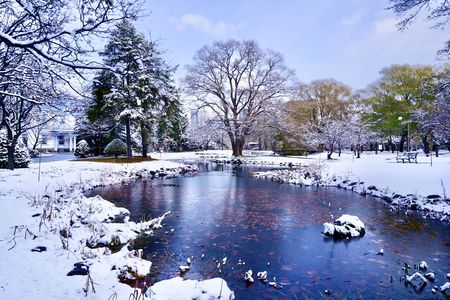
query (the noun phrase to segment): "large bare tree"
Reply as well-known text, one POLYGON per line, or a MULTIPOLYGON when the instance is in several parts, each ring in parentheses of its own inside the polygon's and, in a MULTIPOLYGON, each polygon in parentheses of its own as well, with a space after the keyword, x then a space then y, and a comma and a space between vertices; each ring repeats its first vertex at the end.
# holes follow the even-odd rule
POLYGON ((241 156, 246 137, 254 131, 257 120, 267 114, 268 109, 273 102, 285 96, 289 90, 289 82, 293 77, 293 72, 285 66, 282 56, 270 50, 262 50, 254 40, 243 41, 229 40, 227 41, 216 42, 211 46, 205 46, 198 51, 194 58, 194 64, 187 66, 187 74, 185 82, 189 96, 194 96, 197 109, 207 109, 214 113, 216 118, 223 122, 223 127, 230 139, 234 156, 241 156))

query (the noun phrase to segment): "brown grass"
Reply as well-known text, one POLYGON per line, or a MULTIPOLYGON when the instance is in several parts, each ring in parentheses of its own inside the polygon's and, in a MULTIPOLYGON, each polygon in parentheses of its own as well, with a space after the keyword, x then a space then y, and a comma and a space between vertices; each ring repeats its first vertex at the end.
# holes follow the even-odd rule
POLYGON ((145 158, 143 157, 134 157, 130 159, 123 157, 116 158, 112 157, 97 157, 93 158, 89 158, 73 160, 76 161, 88 162, 109 163, 116 163, 120 164, 133 163, 137 163, 147 161, 151 161, 156 160, 150 157, 145 158))

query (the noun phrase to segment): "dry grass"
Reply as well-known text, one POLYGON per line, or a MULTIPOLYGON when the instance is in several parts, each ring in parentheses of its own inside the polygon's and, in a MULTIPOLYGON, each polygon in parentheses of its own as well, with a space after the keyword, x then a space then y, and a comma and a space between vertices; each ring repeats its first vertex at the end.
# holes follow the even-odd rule
POLYGON ((141 157, 134 157, 130 159, 123 157, 116 158, 112 157, 97 157, 93 158, 89 158, 73 160, 76 161, 90 162, 109 163, 116 163, 120 164, 137 163, 147 161, 151 161, 155 160, 155 159, 148 157, 147 158, 141 157))

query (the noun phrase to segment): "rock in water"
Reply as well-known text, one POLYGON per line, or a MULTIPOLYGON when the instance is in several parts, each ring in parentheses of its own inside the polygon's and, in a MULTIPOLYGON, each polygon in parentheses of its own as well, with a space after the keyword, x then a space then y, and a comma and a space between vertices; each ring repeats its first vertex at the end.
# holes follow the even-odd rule
POLYGON ((419 269, 422 270, 426 270, 428 267, 427 263, 425 261, 421 261, 419 265, 419 269))
POLYGON ((434 273, 430 272, 428 273, 427 273, 424 275, 428 280, 433 282, 435 280, 435 276, 434 273))
POLYGON ((182 273, 186 272, 190 270, 190 266, 180 266, 179 268, 182 273))
POLYGON ((267 271, 262 271, 264 272, 258 272, 257 274, 257 278, 262 281, 265 281, 267 278, 267 271))
POLYGON ((244 277, 245 281, 246 281, 250 283, 253 283, 254 281, 254 280, 252 276, 253 273, 252 270, 248 270, 247 273, 246 271, 244 277))
POLYGON ((440 286, 440 290, 441 292, 445 292, 450 289, 450 282, 446 282, 444 285, 440 286))
POLYGON ((365 226, 361 220, 356 216, 344 214, 333 223, 323 223, 324 229, 324 235, 331 236, 335 238, 347 238, 364 236, 365 232, 365 226))

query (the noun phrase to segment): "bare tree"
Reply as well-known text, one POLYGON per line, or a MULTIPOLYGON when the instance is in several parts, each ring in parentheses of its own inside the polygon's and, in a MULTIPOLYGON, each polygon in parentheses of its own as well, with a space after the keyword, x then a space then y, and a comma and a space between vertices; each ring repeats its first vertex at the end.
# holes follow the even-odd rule
MULTIPOLYGON (((444 29, 450 22, 450 2, 447 0, 390 0, 391 5, 387 8, 403 18, 398 24, 400 29, 403 30, 407 28, 416 18, 420 12, 425 11, 427 12, 427 20, 433 23, 433 28, 438 29, 444 29)), ((438 55, 442 56, 443 59, 450 59, 450 40, 447 40, 443 49, 439 50, 438 55)))
POLYGON ((212 111, 219 120, 223 123, 223 127, 229 137, 232 147, 234 156, 241 156, 246 137, 254 131, 256 121, 267 113, 267 109, 272 102, 286 95, 288 91, 288 82, 293 78, 293 72, 285 66, 281 55, 272 51, 260 49, 255 41, 243 41, 230 40, 222 42, 217 42, 212 45, 201 48, 194 57, 194 64, 187 67, 188 74, 185 79, 188 93, 194 97, 198 109, 207 108, 212 111))
POLYGON ((25 0, 6 0, 0 2, 0 107, 1 113, 0 128, 6 128, 8 141, 8 168, 13 168, 14 145, 19 137, 27 128, 31 128, 29 121, 34 109, 39 106, 46 105, 61 93, 57 92, 63 83, 72 87, 70 77, 74 74, 81 76, 83 70, 103 68, 90 53, 96 52, 94 40, 103 37, 110 29, 111 25, 122 19, 136 16, 139 1, 119 0, 115 1, 107 0, 25 0))

